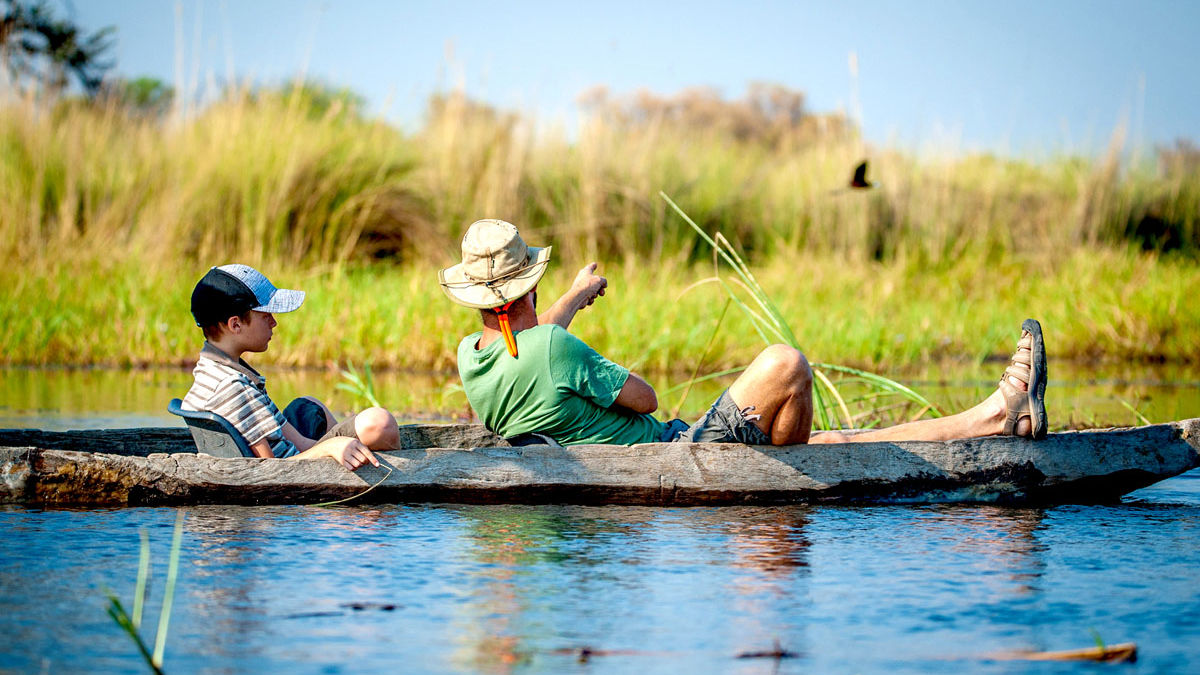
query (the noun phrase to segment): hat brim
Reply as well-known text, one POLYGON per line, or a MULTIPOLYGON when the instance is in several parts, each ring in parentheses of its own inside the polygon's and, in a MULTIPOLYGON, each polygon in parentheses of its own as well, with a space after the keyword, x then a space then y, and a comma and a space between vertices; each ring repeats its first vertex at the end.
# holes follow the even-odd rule
POLYGON ((256 311, 271 313, 285 313, 294 311, 300 307, 304 300, 306 295, 305 291, 300 291, 288 289, 276 289, 267 303, 253 308, 256 311))
POLYGON ((521 271, 500 281, 489 284, 471 279, 466 276, 461 263, 439 271, 439 281, 441 287, 448 297, 458 304, 477 309, 490 309, 504 305, 529 293, 537 284, 547 269, 552 247, 529 247, 530 261, 521 271))

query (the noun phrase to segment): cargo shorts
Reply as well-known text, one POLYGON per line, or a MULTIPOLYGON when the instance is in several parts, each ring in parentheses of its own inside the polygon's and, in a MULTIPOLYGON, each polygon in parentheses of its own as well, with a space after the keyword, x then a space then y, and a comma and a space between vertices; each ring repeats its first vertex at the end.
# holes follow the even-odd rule
POLYGON ((753 414, 754 406, 749 406, 743 409, 738 407, 726 389, 698 422, 689 426, 683 420, 675 419, 670 421, 660 438, 660 442, 703 443, 740 443, 750 445, 771 445, 771 439, 753 422, 760 416, 753 414))

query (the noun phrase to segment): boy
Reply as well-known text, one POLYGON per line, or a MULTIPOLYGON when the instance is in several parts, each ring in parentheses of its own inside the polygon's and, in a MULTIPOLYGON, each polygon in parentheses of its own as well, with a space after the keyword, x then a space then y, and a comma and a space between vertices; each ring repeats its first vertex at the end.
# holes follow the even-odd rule
POLYGON ((352 471, 367 463, 380 466, 371 450, 397 449, 399 442, 398 426, 392 414, 383 408, 370 408, 339 424, 327 407, 311 396, 293 400, 282 413, 266 393, 265 378, 240 358, 246 352, 266 352, 276 323, 273 314, 293 311, 301 307, 305 292, 277 288, 258 271, 245 265, 233 264, 213 268, 198 282, 191 296, 191 311, 206 340, 195 368, 195 381, 182 402, 185 409, 210 411, 226 419, 241 433, 257 457, 302 459, 332 457, 352 471))

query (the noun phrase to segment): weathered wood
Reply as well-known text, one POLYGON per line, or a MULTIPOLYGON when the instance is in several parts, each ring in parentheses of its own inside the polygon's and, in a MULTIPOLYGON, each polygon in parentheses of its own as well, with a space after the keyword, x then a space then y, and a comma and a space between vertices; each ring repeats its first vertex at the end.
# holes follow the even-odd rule
MULTIPOLYGON (((0 500, 36 504, 71 504, 310 503, 353 496, 379 483, 362 501, 407 502, 642 504, 651 505, 906 502, 1101 502, 1200 465, 1200 419, 1138 428, 1053 434, 1039 442, 1009 437, 943 442, 913 442, 771 447, 711 444, 652 444, 629 446, 410 448, 379 454, 385 468, 367 467, 351 474, 331 460, 224 459, 191 453, 155 454, 146 457, 28 447, 0 448, 0 500)), ((445 436, 434 430, 428 438, 454 438, 448 427, 445 436)))
MULTIPOLYGON (((57 431, 46 431, 35 429, 0 429, 0 447, 27 447, 132 456, 146 456, 157 453, 197 453, 196 447, 190 433, 185 426, 175 427, 57 431)), ((497 435, 478 424, 443 425, 433 424, 415 424, 399 426, 401 448, 453 447, 490 447, 507 444, 497 435)))

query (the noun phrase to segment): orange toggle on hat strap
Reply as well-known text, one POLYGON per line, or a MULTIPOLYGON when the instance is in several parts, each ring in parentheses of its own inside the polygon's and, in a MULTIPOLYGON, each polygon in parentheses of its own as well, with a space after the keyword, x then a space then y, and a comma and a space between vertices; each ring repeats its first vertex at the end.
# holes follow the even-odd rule
POLYGON ((496 310, 500 326, 508 352, 512 357, 516 358, 518 353, 516 340, 509 321, 508 311, 513 302, 509 302, 496 310))

